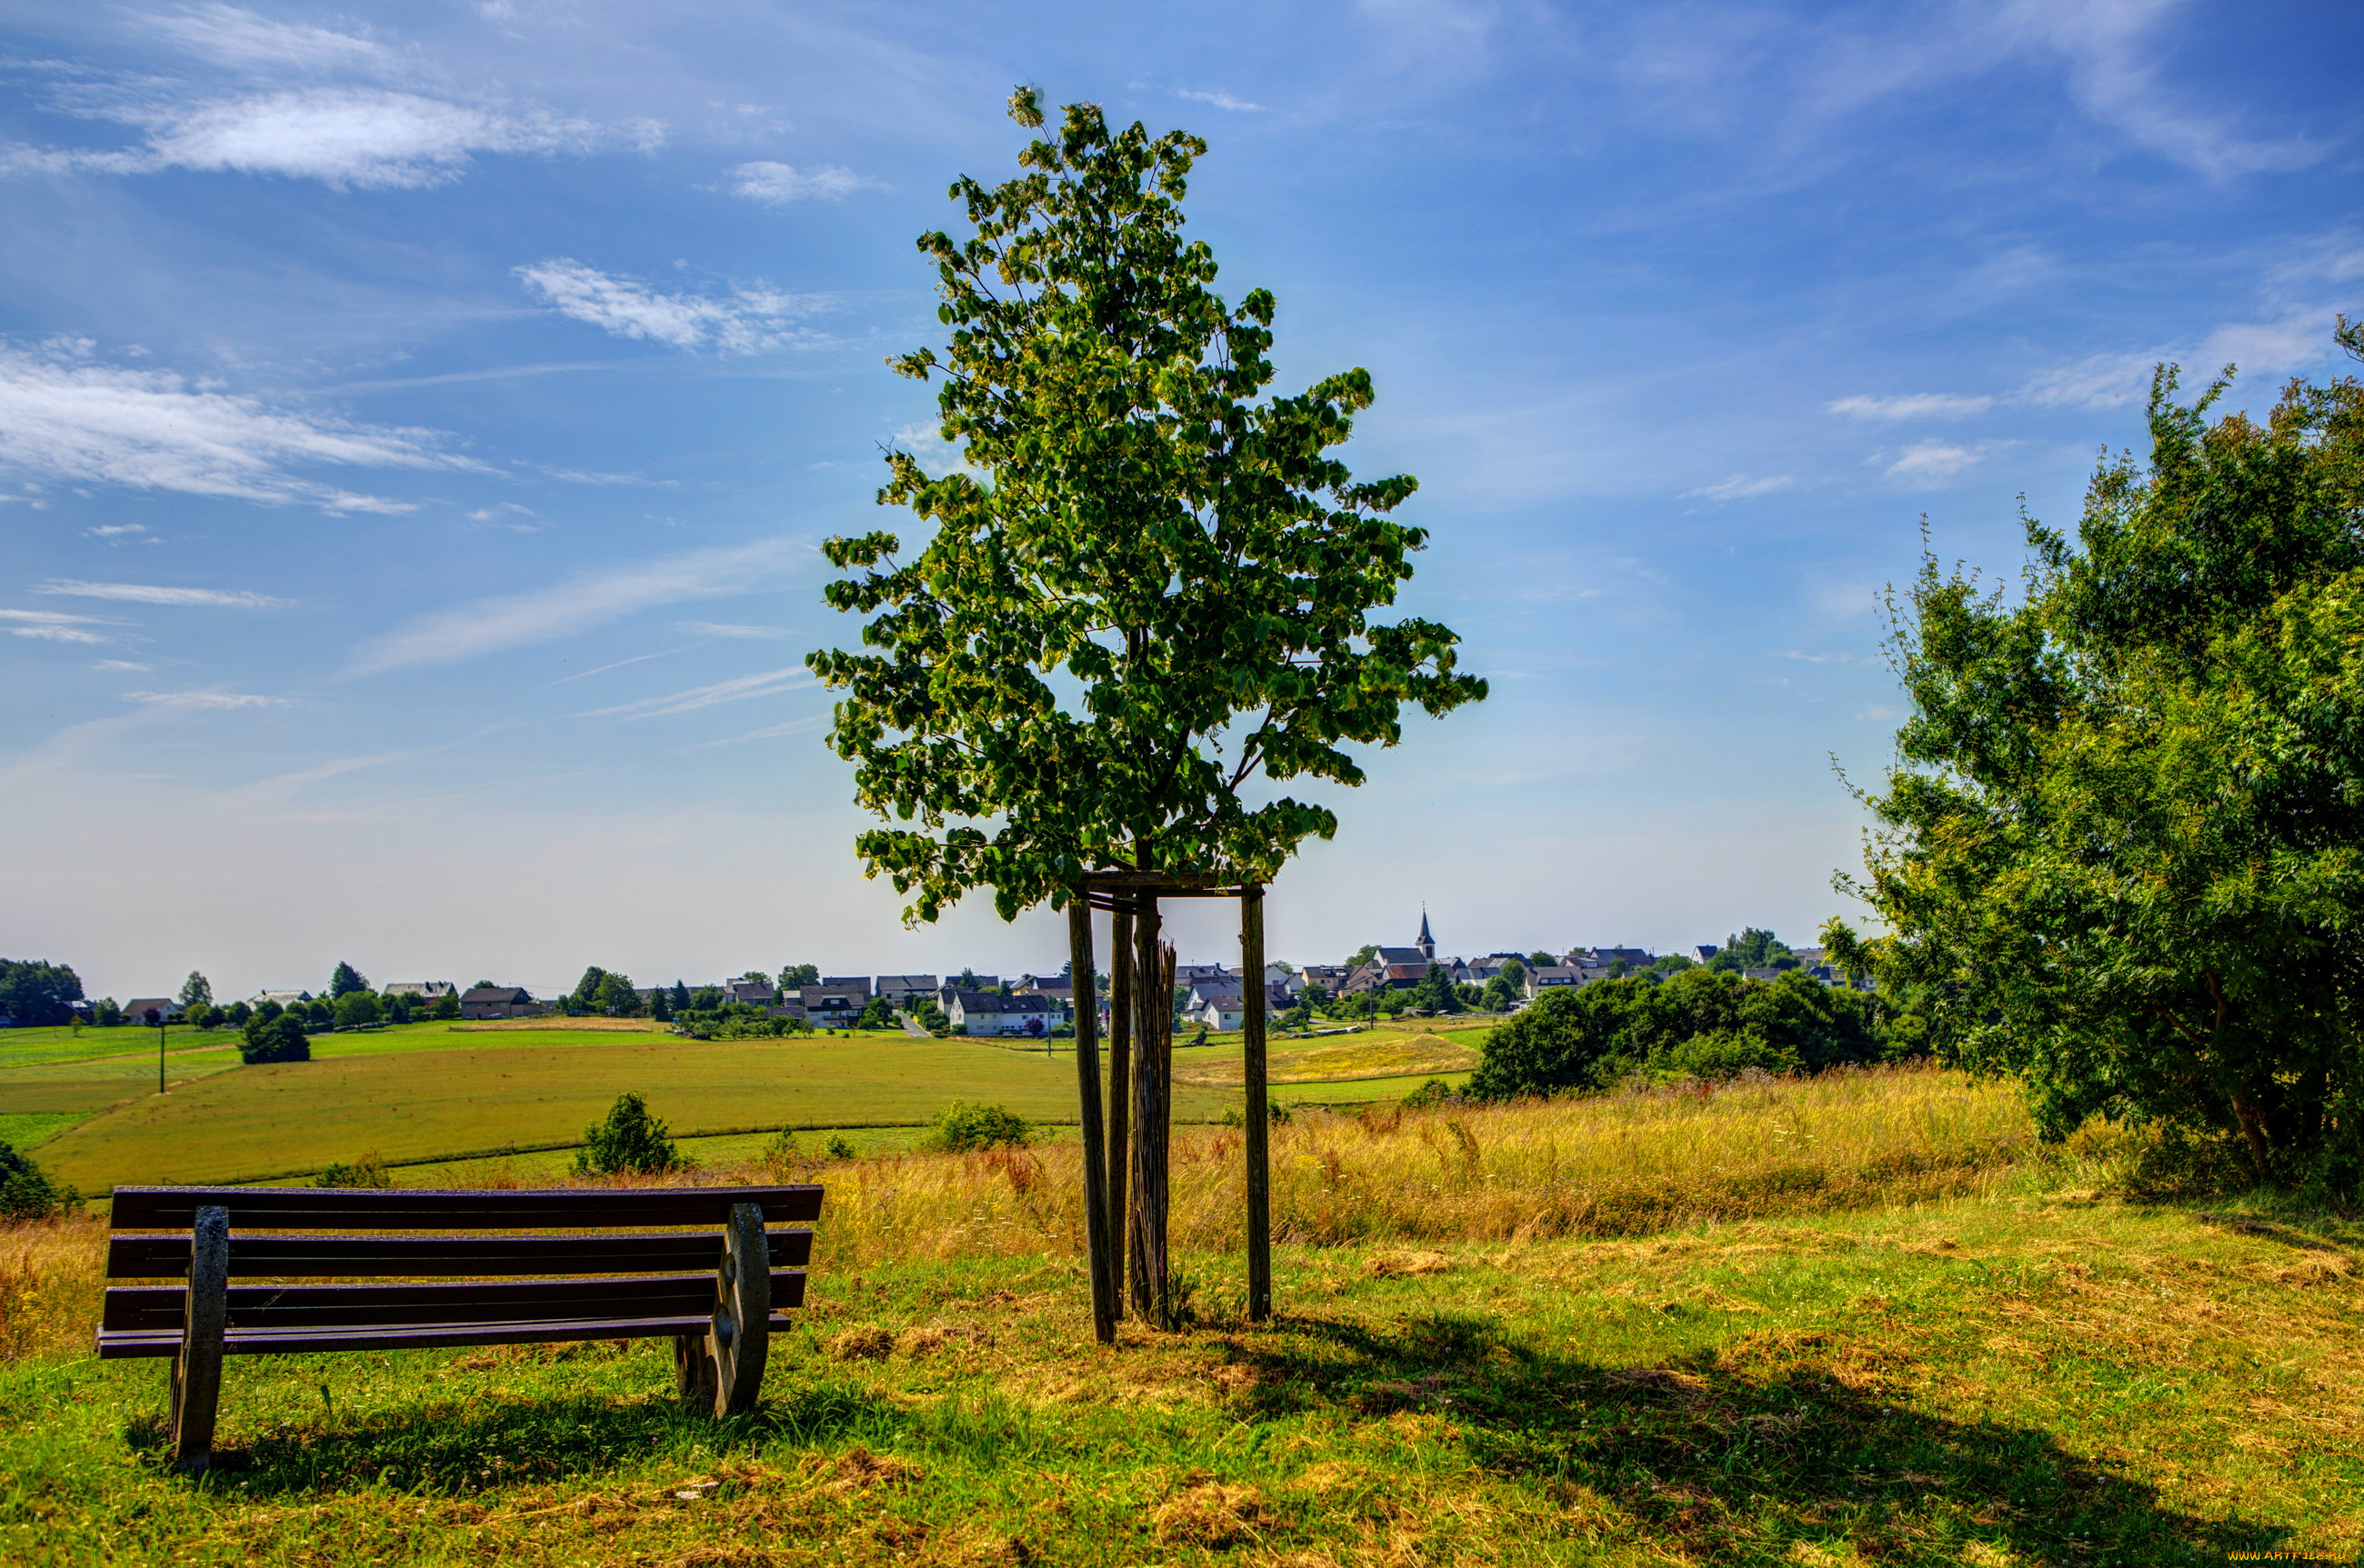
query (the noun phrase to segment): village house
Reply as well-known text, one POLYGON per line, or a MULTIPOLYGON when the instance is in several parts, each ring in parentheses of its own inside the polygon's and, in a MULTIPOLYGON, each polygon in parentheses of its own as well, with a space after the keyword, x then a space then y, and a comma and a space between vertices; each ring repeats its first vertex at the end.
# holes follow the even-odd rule
POLYGON ((1040 995, 1004 995, 995 992, 953 989, 944 1009, 952 1028, 973 1036, 1043 1036, 1057 1020, 1057 1006, 1040 995))
POLYGON ((941 984, 940 978, 933 974, 882 974, 875 978, 875 993, 898 1010, 915 1010, 924 1003, 933 998, 941 984))
POLYGON ((543 1008, 524 987, 484 984, 471 988, 461 995, 461 1016, 467 1019, 489 1019, 531 1016, 541 1013, 543 1008))
POLYGON ((159 1021, 169 1023, 180 1021, 184 1017, 184 1009, 177 1000, 168 997, 133 998, 122 1006, 122 1015, 127 1021, 134 1023, 159 1021), (153 1021, 148 1017, 152 1011, 157 1017, 153 1021))
POLYGON ((381 988, 381 995, 387 997, 405 996, 430 1005, 455 992, 455 986, 451 982, 418 982, 414 983, 391 983, 381 988))

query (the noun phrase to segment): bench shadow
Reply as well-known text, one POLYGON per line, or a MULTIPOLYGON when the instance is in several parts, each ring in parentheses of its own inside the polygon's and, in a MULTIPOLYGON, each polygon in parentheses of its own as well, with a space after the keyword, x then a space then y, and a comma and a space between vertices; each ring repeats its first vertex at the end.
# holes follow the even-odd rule
POLYGON ((1449 1422, 1468 1456, 1489 1472, 1561 1501, 1600 1496, 1701 1562, 1761 1561, 1783 1540, 1852 1544, 1862 1561, 1923 1560, 1945 1542, 1981 1541, 2031 1562, 2222 1563, 2227 1552, 2284 1546, 2292 1532, 2269 1524, 2212 1521, 2171 1508, 2153 1487, 2070 1453, 2041 1428, 1939 1418, 1881 1393, 1877 1344, 1813 1333, 1770 1331, 1645 1367, 1616 1367, 1549 1353, 1507 1337, 1480 1315, 1407 1315, 1393 1324, 1284 1314, 1275 1332, 1233 1337, 1231 1352, 1255 1375, 1231 1401, 1240 1415, 1266 1417, 1348 1408, 1373 1418, 1429 1412, 1439 1423, 1412 1422, 1407 1437, 1449 1422))
MULTIPOLYGON (((283 1424, 258 1433, 224 1432, 205 1485, 238 1486, 248 1497, 372 1487, 456 1498, 490 1488, 544 1483, 589 1484, 607 1472, 646 1463, 652 1455, 702 1445, 709 1453, 785 1443, 803 1447, 888 1442, 904 1422, 900 1407, 855 1389, 815 1385, 769 1393, 754 1413, 719 1419, 685 1405, 667 1390, 647 1396, 479 1396, 462 1404, 429 1401, 397 1411, 283 1424)), ((158 1465, 166 1462, 161 1422, 141 1417, 125 1437, 158 1465)))

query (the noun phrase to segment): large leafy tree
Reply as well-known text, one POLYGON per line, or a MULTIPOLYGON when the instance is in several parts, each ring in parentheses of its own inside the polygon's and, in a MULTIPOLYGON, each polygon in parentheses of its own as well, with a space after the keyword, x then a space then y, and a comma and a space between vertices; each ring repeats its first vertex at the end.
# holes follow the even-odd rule
POLYGON ((349 962, 340 961, 335 967, 329 985, 329 995, 331 1001, 351 994, 369 990, 369 984, 365 976, 349 962))
MULTIPOLYGON (((1276 792, 1257 805, 1243 793, 1256 774, 1358 784, 1364 774, 1345 745, 1396 743, 1404 703, 1437 715, 1485 695, 1484 682, 1455 671, 1455 634, 1427 619, 1378 624, 1427 536, 1388 517, 1416 488, 1409 476, 1358 483, 1332 455, 1374 395, 1366 373, 1348 370, 1294 395, 1268 396, 1276 300, 1259 288, 1232 306, 1212 292, 1217 263, 1206 244, 1184 240, 1181 204, 1199 139, 1110 128, 1098 107, 1079 104, 1020 155, 1020 176, 994 187, 964 178, 952 186, 975 232, 921 237, 938 272, 946 349, 921 348, 892 361, 900 374, 938 384, 942 437, 961 447, 965 467, 931 474, 914 453, 893 450, 880 503, 906 506, 933 532, 912 555, 887 531, 828 541, 829 559, 853 574, 827 588, 831 606, 865 616, 864 651, 816 651, 808 665, 841 694, 830 741, 854 767, 857 801, 889 821, 857 840, 869 869, 911 897, 906 917, 929 921, 971 889, 990 885, 1002 916, 1065 893, 1084 870, 1130 868, 1269 879, 1305 838, 1335 831, 1328 808, 1276 792)), ((1043 124, 1034 94, 1020 90, 1011 113, 1023 127, 1043 124)))
MULTIPOLYGON (((2267 418, 2208 417, 2231 373, 2187 406, 2162 366, 2149 403, 2150 461, 2105 460, 2093 479, 2076 539, 2029 520, 2030 561, 2016 595, 1928 562, 1897 607, 1896 663, 1912 704, 1877 813, 1862 893, 1893 933, 1868 942, 1834 925, 1834 955, 1916 995, 1938 1048, 1976 1070, 2023 1076, 2051 1136, 2099 1116, 2167 1124, 2233 1139, 2261 1180, 2353 1191, 2364 1171, 2364 388, 2353 378, 2287 387, 2267 418)), ((2364 334, 2342 321, 2341 340, 2364 354, 2364 334)))
POLYGON ((61 1021, 71 1016, 71 1003, 84 998, 82 984, 71 966, 51 964, 42 961, 11 961, 0 957, 0 1015, 22 1021, 46 1024, 61 1021))

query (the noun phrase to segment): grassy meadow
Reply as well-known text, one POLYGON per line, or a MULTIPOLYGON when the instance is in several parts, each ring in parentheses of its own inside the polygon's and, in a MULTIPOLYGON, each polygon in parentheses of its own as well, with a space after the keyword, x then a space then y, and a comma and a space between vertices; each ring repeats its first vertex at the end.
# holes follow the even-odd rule
MULTIPOLYGON (((246 1067, 194 1080, 162 1096, 143 1093, 60 1132, 39 1147, 39 1159, 57 1177, 95 1193, 114 1184, 240 1182, 300 1174, 373 1151, 387 1162, 447 1159, 517 1147, 575 1142, 624 1091, 643 1093, 652 1112, 684 1135, 787 1126, 817 1128, 924 1123, 953 1099, 996 1100, 1032 1120, 1074 1120, 1074 1058, 992 1050, 980 1042, 879 1034, 711 1043, 646 1033, 537 1030, 503 1034, 391 1031, 317 1037, 315 1061, 246 1067)), ((1192 1089, 1177 1095, 1177 1116, 1210 1120, 1237 1097, 1192 1089)), ((0 1075, 0 1097, 24 1074, 95 1071, 89 1068, 33 1068, 0 1075)))
POLYGON ((1117 1348, 1093 1347, 1076 1229, 1073 1142, 968 1156, 893 1153, 813 1168, 828 1187, 807 1310, 775 1351, 759 1410, 717 1424, 675 1406, 668 1351, 651 1343, 232 1360, 225 1378, 220 1468, 193 1486, 162 1462, 165 1368, 89 1358, 103 1229, 92 1223, 32 1226, 0 1236, 0 1553, 23 1562, 1025 1563, 1501 1564, 2202 1564, 2253 1550, 2353 1557, 2364 1544, 2364 1227, 2252 1201, 2123 1196, 2140 1140, 2098 1135, 2044 1150, 2009 1094, 1931 1072, 1888 1072, 1492 1109, 1299 1115, 1276 1138, 1277 1319, 1242 1320, 1234 1133, 1178 1131, 1174 1207, 1191 1321, 1171 1336, 1124 1324, 1117 1348))

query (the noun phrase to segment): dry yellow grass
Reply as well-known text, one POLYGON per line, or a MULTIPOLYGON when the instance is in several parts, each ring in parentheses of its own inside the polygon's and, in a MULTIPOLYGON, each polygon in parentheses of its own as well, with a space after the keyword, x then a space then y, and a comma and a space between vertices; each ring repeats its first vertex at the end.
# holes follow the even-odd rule
POLYGON ((15 1224, 0 1229, 0 1363, 85 1346, 98 1315, 103 1290, 106 1229, 103 1221, 80 1219, 15 1224))
MULTIPOLYGON (((1932 1070, 1901 1068, 1531 1104, 1349 1117, 1310 1111, 1274 1131, 1273 1232, 1277 1241, 1334 1244, 1382 1240, 1479 1241, 1635 1234, 1697 1220, 1745 1218, 1989 1194, 2036 1156, 2029 1120, 2013 1092, 1932 1070)), ((829 1265, 1080 1251, 1082 1223, 1079 1144, 1065 1141, 1036 1149, 946 1156, 909 1155, 813 1169, 830 1188, 819 1244, 829 1265)), ((1223 1251, 1240 1246, 1244 1174, 1238 1132, 1176 1130, 1172 1170, 1172 1245, 1183 1251, 1223 1251)))
MULTIPOLYGON (((1926 1068, 1893 1068, 1549 1102, 1347 1116, 1309 1111, 1273 1130, 1273 1230, 1276 1241, 1332 1245, 1378 1241, 1489 1242, 1634 1235, 1696 1221, 1745 1219, 1990 1194, 2037 1158, 2025 1112, 2013 1092, 1926 1068)), ((1083 1229, 1079 1142, 1067 1139, 1030 1149, 948 1155, 911 1154, 773 1169, 751 1162, 685 1173, 670 1181, 818 1180, 829 1187, 815 1262, 828 1270, 919 1259, 1080 1253, 1083 1229)), ((0 1237, 0 1355, 61 1346, 84 1333, 96 1307, 104 1230, 93 1223, 19 1227, 0 1237)), ((1172 1245, 1180 1252, 1225 1252, 1240 1247, 1244 1175, 1240 1133, 1177 1129, 1172 1156, 1172 1245)))

